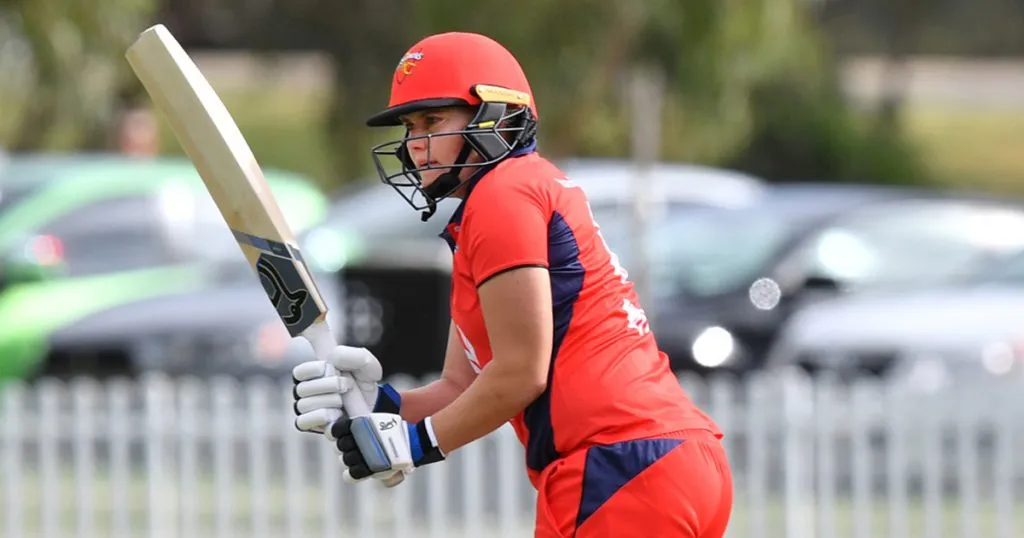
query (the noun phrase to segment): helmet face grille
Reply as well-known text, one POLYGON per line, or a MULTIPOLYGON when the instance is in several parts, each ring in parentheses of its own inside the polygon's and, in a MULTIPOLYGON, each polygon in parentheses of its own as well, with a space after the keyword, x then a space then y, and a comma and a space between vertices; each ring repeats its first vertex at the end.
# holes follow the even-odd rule
POLYGON ((378 144, 371 151, 375 166, 382 181, 392 187, 416 210, 430 210, 438 202, 452 195, 459 187, 458 174, 465 168, 489 166, 498 163, 517 149, 531 143, 535 130, 535 124, 528 108, 518 108, 509 112, 506 105, 498 103, 485 103, 465 129, 441 133, 412 136, 406 135, 402 138, 378 144), (464 145, 455 163, 440 165, 431 165, 431 140, 449 136, 462 137, 464 145), (407 143, 426 139, 427 165, 417 166, 408 153, 407 143), (446 173, 427 188, 423 186, 421 172, 440 169, 446 173), (475 151, 482 159, 475 162, 466 162, 470 153, 469 149, 475 151), (449 181, 441 181, 450 175, 449 181))

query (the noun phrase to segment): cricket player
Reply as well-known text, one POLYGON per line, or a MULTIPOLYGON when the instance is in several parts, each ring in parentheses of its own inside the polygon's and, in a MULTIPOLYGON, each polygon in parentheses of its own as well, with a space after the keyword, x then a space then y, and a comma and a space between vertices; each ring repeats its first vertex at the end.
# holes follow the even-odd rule
POLYGON ((439 199, 462 199, 442 235, 453 253, 451 323, 441 379, 402 393, 380 382, 382 366, 367 349, 339 346, 332 360, 339 370, 352 373, 356 381, 325 375, 324 362, 310 361, 294 368, 297 423, 299 430, 324 433, 339 448, 349 481, 385 477, 395 471, 443 462, 448 454, 510 422, 525 448, 525 470, 538 493, 535 537, 722 537, 733 505, 731 475, 719 427, 688 398, 659 349, 627 273, 606 245, 583 191, 537 151, 536 129, 539 116, 527 78, 514 56, 496 41, 482 35, 455 32, 429 36, 413 46, 399 61, 392 81, 389 108, 368 119, 368 126, 404 126, 404 137, 372 148, 382 180, 396 189, 412 207, 429 219, 439 199), (353 428, 373 428, 382 442, 375 452, 395 443, 401 455, 389 470, 372 474, 352 434, 353 428), (341 393, 360 389, 375 412, 369 416, 327 422, 325 410, 342 408, 341 393))

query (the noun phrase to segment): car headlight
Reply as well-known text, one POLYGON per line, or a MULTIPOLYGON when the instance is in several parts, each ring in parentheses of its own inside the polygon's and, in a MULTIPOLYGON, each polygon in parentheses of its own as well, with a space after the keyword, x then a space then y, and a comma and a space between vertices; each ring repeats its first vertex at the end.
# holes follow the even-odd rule
POLYGON ((1012 346, 1006 343, 999 342, 987 345, 982 349, 981 358, 982 365, 988 373, 999 376, 1008 374, 1013 370, 1017 360, 1012 346))
POLYGON ((695 361, 700 365, 709 368, 720 367, 732 358, 736 349, 736 343, 732 334, 727 330, 717 325, 703 329, 694 340, 691 346, 691 351, 695 361))
POLYGON ((982 347, 980 358, 982 367, 991 375, 1002 377, 1018 375, 1024 379, 1024 340, 1015 342, 994 342, 982 347))

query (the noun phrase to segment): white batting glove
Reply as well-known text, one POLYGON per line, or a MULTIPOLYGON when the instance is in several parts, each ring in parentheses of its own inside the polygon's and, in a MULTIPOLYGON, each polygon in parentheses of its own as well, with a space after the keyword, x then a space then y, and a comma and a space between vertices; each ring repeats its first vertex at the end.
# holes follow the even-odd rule
POLYGON ((407 423, 398 414, 382 413, 373 413, 367 416, 353 418, 343 417, 331 425, 327 436, 336 439, 335 444, 340 453, 340 460, 346 468, 342 478, 348 482, 358 482, 371 478, 384 479, 398 472, 409 474, 414 468, 444 460, 446 455, 438 448, 430 417, 416 424, 407 423))
POLYGON ((328 362, 321 360, 307 361, 293 368, 295 427, 303 432, 324 433, 332 422, 345 414, 342 395, 353 389, 359 389, 371 410, 398 414, 400 407, 400 395, 391 386, 377 384, 382 376, 381 364, 368 349, 346 346, 337 346, 328 359, 338 371, 351 374, 355 380, 328 371, 328 362))

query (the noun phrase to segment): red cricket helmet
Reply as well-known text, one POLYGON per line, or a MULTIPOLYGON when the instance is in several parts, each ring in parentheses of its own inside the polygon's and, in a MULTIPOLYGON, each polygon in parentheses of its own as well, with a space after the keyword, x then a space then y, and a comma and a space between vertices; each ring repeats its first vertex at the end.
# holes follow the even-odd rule
POLYGON ((388 108, 372 116, 367 122, 368 126, 400 126, 399 116, 422 109, 459 105, 479 105, 486 101, 529 107, 535 120, 539 118, 531 89, 524 72, 516 58, 503 46, 489 37, 474 33, 450 32, 428 36, 413 46, 403 55, 394 72, 388 108))
POLYGON ((462 168, 495 164, 519 149, 532 144, 536 133, 537 111, 527 78, 516 58, 503 46, 489 37, 474 33, 451 32, 428 36, 410 48, 402 57, 395 69, 388 108, 369 118, 367 126, 401 126, 400 116, 428 109, 455 106, 476 107, 476 113, 465 129, 437 134, 410 137, 408 131, 403 138, 374 146, 372 153, 379 174, 383 182, 392 186, 416 209, 425 209, 424 220, 434 213, 437 202, 453 194, 460 186, 459 173, 462 168), (416 167, 409 157, 406 146, 410 139, 460 135, 464 140, 463 149, 452 165, 416 167), (419 172, 442 168, 448 170, 427 188, 422 187, 419 172), (381 157, 397 158, 398 169, 390 172, 381 157), (482 157, 482 162, 466 163, 473 150, 482 157))

